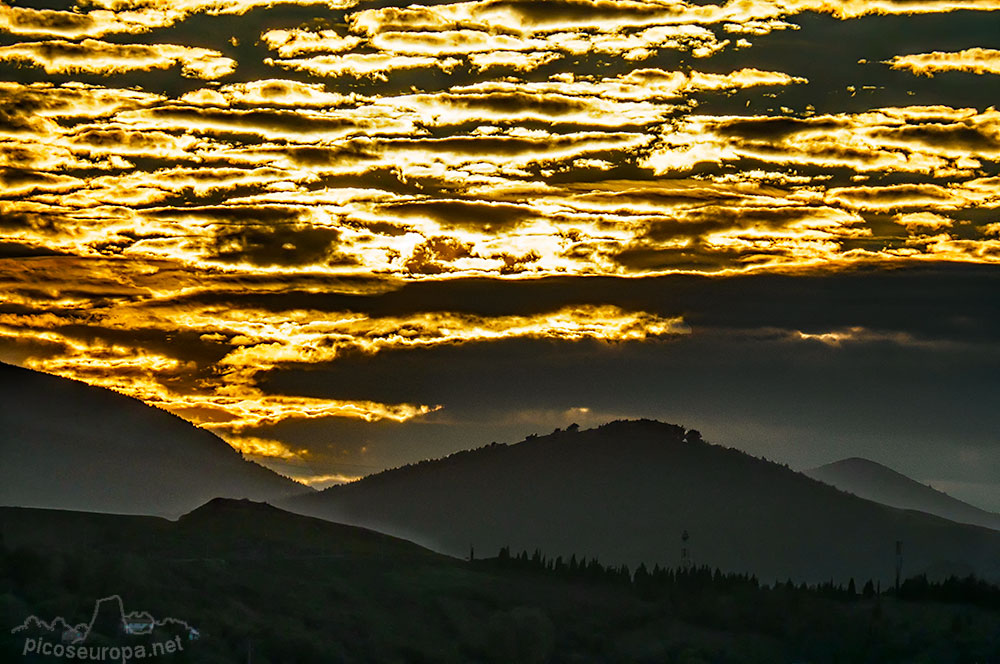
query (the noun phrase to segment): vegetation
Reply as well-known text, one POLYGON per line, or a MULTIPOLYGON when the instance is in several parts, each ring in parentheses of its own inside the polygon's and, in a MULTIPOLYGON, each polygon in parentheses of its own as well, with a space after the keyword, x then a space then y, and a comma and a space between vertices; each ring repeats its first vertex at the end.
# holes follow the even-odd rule
POLYGON ((97 598, 119 593, 129 610, 146 610, 158 618, 169 616, 189 621, 202 635, 184 650, 151 662, 243 663, 251 650, 254 663, 405 662, 661 662, 673 663, 782 662, 932 662, 936 664, 995 662, 999 657, 997 587, 974 579, 950 579, 936 584, 924 578, 908 579, 897 592, 866 582, 859 585, 763 583, 753 576, 708 569, 626 568, 578 558, 550 558, 537 551, 512 554, 506 546, 495 558, 461 561, 437 555, 399 540, 248 504, 228 501, 206 507, 178 521, 80 514, 72 517, 90 528, 94 536, 78 545, 71 539, 55 544, 45 531, 65 532, 67 514, 28 510, 30 528, 19 526, 13 509, 2 512, 6 545, 0 549, 0 659, 4 661, 58 661, 20 657, 22 639, 8 631, 33 614, 48 620, 63 615, 71 624, 88 620, 97 598), (113 530, 129 533, 116 539, 113 530))

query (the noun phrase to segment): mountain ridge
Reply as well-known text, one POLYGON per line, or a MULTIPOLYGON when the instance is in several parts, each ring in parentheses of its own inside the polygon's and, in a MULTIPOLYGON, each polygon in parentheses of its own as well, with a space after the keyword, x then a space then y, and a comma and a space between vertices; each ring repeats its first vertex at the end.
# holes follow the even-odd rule
POLYGON ((607 563, 680 565, 681 532, 690 532, 693 561, 731 570, 806 581, 871 577, 889 582, 893 575, 893 546, 898 539, 906 542, 908 570, 963 573, 974 571, 991 578, 1000 575, 1000 534, 918 512, 895 509, 848 494, 778 464, 720 445, 704 442, 681 426, 645 420, 613 422, 587 431, 557 431, 509 445, 489 445, 436 460, 413 464, 280 503, 291 510, 392 533, 454 556, 470 550, 539 549, 558 555, 595 556, 607 563))
POLYGON ((213 433, 197 427, 175 415, 112 390, 0 362, 0 426, 5 434, 0 443, 0 504, 133 514, 177 516, 218 495, 264 499, 276 499, 313 490, 246 458, 213 433))
POLYGON ((402 539, 367 529, 293 513, 260 501, 216 497, 174 519, 151 515, 129 515, 47 508, 0 506, 0 534, 7 549, 34 548, 51 552, 84 550, 111 555, 136 554, 175 560, 182 559, 289 557, 308 555, 366 555, 379 552, 436 559, 442 556, 402 539))
POLYGON ((861 457, 851 457, 802 471, 806 475, 863 498, 894 507, 915 510, 935 515, 960 523, 965 523, 1000 530, 1000 515, 977 507, 917 481, 883 464, 861 457))

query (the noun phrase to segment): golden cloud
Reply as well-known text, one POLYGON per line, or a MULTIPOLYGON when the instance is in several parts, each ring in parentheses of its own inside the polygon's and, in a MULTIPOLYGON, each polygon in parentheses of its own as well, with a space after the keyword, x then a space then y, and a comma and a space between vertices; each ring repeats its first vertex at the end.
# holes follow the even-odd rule
POLYGON ((332 30, 323 30, 316 32, 300 29, 274 29, 261 34, 261 39, 270 50, 277 51, 280 58, 293 58, 302 54, 319 53, 339 53, 352 50, 364 41, 359 37, 353 36, 344 36, 332 30))
POLYGON ((297 461, 305 459, 309 456, 308 450, 302 449, 295 450, 281 441, 254 436, 220 432, 220 436, 233 447, 245 455, 252 457, 289 461, 293 460, 297 461))
POLYGON ((276 66, 321 77, 340 76, 352 76, 358 78, 369 77, 379 80, 387 80, 387 76, 390 72, 426 68, 436 68, 448 72, 460 65, 462 61, 452 58, 438 58, 427 56, 405 56, 382 53, 352 53, 343 55, 323 55, 310 58, 288 59, 265 59, 265 64, 276 66))
POLYGON ((290 458, 298 453, 272 447, 245 432, 291 419, 346 418, 405 421, 433 412, 438 406, 404 403, 388 404, 365 400, 343 400, 264 394, 257 385, 258 374, 280 366, 334 362, 348 352, 378 353, 382 351, 522 338, 626 342, 689 333, 682 320, 607 306, 577 306, 531 316, 484 317, 452 313, 425 313, 404 317, 372 317, 346 312, 287 311, 273 312, 251 309, 159 307, 138 297, 132 305, 120 298, 110 302, 68 302, 44 315, 0 314, 0 338, 47 349, 24 362, 31 368, 117 390, 231 437, 233 444, 249 453, 290 458), (128 344, 103 342, 99 338, 116 330, 189 334, 201 344, 231 348, 221 359, 207 364, 128 344), (81 339, 65 331, 81 323, 96 330, 99 340, 81 339))
POLYGON ((321 489, 337 484, 341 484, 355 481, 361 479, 362 475, 349 475, 341 473, 326 474, 306 475, 293 475, 292 479, 311 487, 321 489))
POLYGON ((935 73, 954 71, 969 72, 979 74, 1000 74, 1000 50, 979 48, 972 48, 957 52, 935 52, 897 56, 885 62, 894 69, 901 70, 907 70, 916 75, 921 75, 933 77, 935 73))
POLYGON ((57 40, 21 43, 0 47, 0 61, 20 63, 41 67, 49 74, 85 73, 107 75, 139 70, 166 69, 179 65, 184 76, 211 80, 230 75, 236 68, 236 62, 215 50, 169 44, 118 44, 91 39, 86 39, 80 42, 57 40))
POLYGON ((678 123, 662 136, 662 144, 644 159, 643 164, 659 174, 689 170, 700 164, 734 162, 746 159, 783 166, 796 165, 852 169, 860 173, 885 172, 911 173, 948 177, 972 175, 983 157, 1000 156, 1000 143, 997 139, 1000 115, 993 108, 979 113, 973 109, 955 109, 939 107, 880 108, 866 113, 816 116, 805 118, 762 116, 753 117, 691 116, 678 123), (980 135, 969 138, 971 127, 980 135))
POLYGON ((147 32, 154 28, 170 26, 184 15, 176 10, 143 9, 119 12, 100 10, 87 12, 38 9, 0 5, 0 31, 20 36, 37 37, 60 37, 70 39, 86 37, 100 37, 108 34, 123 33, 137 34, 147 32))
MULTIPOLYGON (((340 417, 377 421, 385 419, 402 422, 434 411, 438 407, 410 404, 386 404, 370 401, 337 400, 264 394, 255 388, 246 371, 217 389, 204 391, 184 387, 200 369, 194 364, 132 346, 76 341, 56 331, 35 331, 26 336, 64 348, 62 353, 53 356, 29 358, 24 364, 33 369, 112 389, 174 413, 199 425, 223 433, 239 434, 246 430, 272 425, 290 419, 309 419, 340 417)), ((0 323, 0 337, 17 337, 24 343, 24 332, 0 323)))
MULTIPOLYGON (((354 0, 304 0, 296 4, 344 10, 342 20, 250 28, 273 57, 243 64, 241 80, 221 81, 237 68, 227 53, 252 54, 246 45, 185 46, 180 22, 195 14, 240 15, 274 0, 94 0, 69 12, 0 6, 1 61, 40 68, 24 76, 134 74, 125 86, 0 82, 0 234, 14 255, 32 254, 32 259, 0 258, 0 338, 33 350, 32 366, 121 390, 224 433, 249 453, 289 460, 298 452, 251 435, 252 429, 292 418, 342 417, 402 421, 431 412, 435 405, 323 399, 265 394, 258 383, 262 371, 341 360, 344 355, 518 339, 637 341, 685 333, 684 321, 610 307, 571 307, 531 316, 474 316, 438 311, 379 317, 344 311, 267 311, 237 296, 387 291, 405 282, 469 277, 511 279, 553 276, 711 273, 839 267, 859 262, 953 261, 1000 263, 998 224, 962 221, 1000 207, 1000 111, 923 105, 815 114, 815 109, 781 109, 812 94, 804 77, 749 66, 732 71, 696 60, 790 29, 796 15, 818 11, 844 20, 866 15, 1000 9, 994 0, 907 1, 737 0, 721 3, 566 0, 550 4, 500 0, 356 9, 354 0), (168 44, 130 44, 96 40, 104 35, 150 33, 168 44), (205 84, 139 74, 175 68, 205 84), (177 305, 218 296, 226 305, 177 305), (121 338, 161 338, 148 347, 121 338)), ((977 49, 896 56, 888 65, 920 75, 953 70, 996 74, 997 50, 977 49)))

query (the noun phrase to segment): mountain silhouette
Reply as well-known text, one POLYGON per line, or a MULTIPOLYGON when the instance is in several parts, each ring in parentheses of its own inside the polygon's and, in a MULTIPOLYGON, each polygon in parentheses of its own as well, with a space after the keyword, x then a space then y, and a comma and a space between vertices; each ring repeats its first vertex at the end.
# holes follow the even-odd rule
POLYGON ((886 466, 866 459, 853 457, 803 471, 808 476, 858 496, 894 507, 921 511, 961 523, 971 524, 1000 530, 1000 515, 976 507, 914 480, 886 466))
POLYGON ((417 558, 439 559, 443 557, 411 542, 364 528, 331 522, 285 511, 267 504, 246 499, 215 498, 175 520, 160 517, 18 507, 0 507, 0 541, 10 549, 25 548, 50 552, 88 552, 98 556, 119 557, 129 555, 176 561, 216 559, 254 559, 341 556, 365 557, 384 554, 398 559, 417 558))
POLYGON ((0 363, 0 504, 120 513, 177 516, 216 496, 268 500, 311 490, 246 459, 220 438, 173 415, 107 389, 0 363))
POLYGON ((894 578, 895 542, 903 541, 905 576, 925 571, 937 574, 974 572, 990 578, 1000 577, 1000 533, 913 511, 899 510, 850 495, 777 464, 735 450, 702 442, 699 435, 674 425, 644 420, 615 422, 589 431, 567 430, 509 445, 498 444, 373 475, 358 481, 285 501, 284 505, 299 512, 395 534, 452 555, 464 555, 472 546, 478 551, 540 549, 551 555, 597 557, 604 563, 681 566, 681 533, 688 532, 689 563, 758 574, 763 579, 789 578, 808 582, 870 577, 887 583, 894 578))

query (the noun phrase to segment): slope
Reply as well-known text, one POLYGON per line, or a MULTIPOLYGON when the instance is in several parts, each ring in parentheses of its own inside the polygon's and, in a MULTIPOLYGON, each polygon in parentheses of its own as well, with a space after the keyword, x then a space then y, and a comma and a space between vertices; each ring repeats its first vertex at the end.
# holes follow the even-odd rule
POLYGON ((175 516, 218 496, 267 500, 310 490, 245 458, 218 437, 175 416, 115 392, 0 363, 0 504, 122 513, 175 516))
POLYGON ((496 445, 382 473, 286 502, 288 509, 395 534, 450 554, 461 555, 470 549, 491 552, 507 544, 514 550, 539 548, 553 555, 597 557, 608 563, 681 565, 681 532, 689 531, 690 562, 755 573, 763 579, 789 577, 801 581, 871 577, 888 583, 894 577, 895 541, 904 541, 904 574, 976 572, 995 579, 1000 571, 1000 533, 959 524, 925 514, 894 509, 852 496, 781 466, 686 435, 682 427, 650 421, 622 421, 585 431, 560 431, 512 445, 496 445))
POLYGON ((888 467, 870 460, 854 457, 803 471, 808 476, 863 498, 898 508, 916 510, 932 514, 957 522, 982 526, 1000 531, 1000 515, 983 510, 916 481, 888 467))

